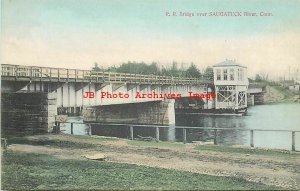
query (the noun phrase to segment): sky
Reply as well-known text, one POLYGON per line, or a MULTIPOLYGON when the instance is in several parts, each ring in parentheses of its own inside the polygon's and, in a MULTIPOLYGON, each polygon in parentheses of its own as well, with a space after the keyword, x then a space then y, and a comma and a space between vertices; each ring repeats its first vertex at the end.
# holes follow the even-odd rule
POLYGON ((84 69, 90 69, 96 61, 100 66, 107 67, 129 61, 146 62, 146 63, 157 62, 162 65, 169 65, 174 61, 188 65, 193 61, 200 69, 219 63, 227 59, 234 59, 238 62, 248 67, 248 72, 250 76, 256 73, 268 73, 273 76, 282 75, 289 68, 300 68, 300 0, 204 0, 147 0, 143 1, 137 0, 1 0, 1 63, 11 64, 60 67, 84 69), (233 17, 196 16, 192 17, 180 16, 180 12, 200 13, 219 12, 255 12, 259 16, 249 17, 233 17), (271 16, 260 16, 261 12, 273 14, 271 16), (170 12, 171 16, 166 16, 166 12, 170 12), (177 12, 177 16, 172 16, 173 12, 177 12))

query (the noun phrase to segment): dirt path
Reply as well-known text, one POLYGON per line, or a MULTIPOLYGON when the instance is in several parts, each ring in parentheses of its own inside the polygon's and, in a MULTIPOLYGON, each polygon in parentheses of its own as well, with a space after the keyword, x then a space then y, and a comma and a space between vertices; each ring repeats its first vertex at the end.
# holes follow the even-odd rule
POLYGON ((237 153, 230 153, 210 151, 200 151, 193 149, 194 145, 189 145, 182 147, 170 147, 166 148, 133 146, 128 144, 127 140, 121 139, 117 139, 105 141, 97 141, 97 139, 77 139, 73 137, 65 135, 49 135, 45 136, 36 136, 30 138, 37 140, 55 140, 91 144, 95 146, 85 149, 61 148, 44 145, 45 146, 39 146, 19 144, 10 145, 9 149, 17 151, 39 153, 53 155, 62 159, 72 159, 87 160, 82 156, 89 154, 94 154, 101 153, 107 156, 107 161, 112 162, 125 163, 170 169, 220 176, 231 176, 245 179, 247 180, 290 189, 300 189, 300 154, 288 155, 288 159, 285 157, 276 157, 269 155, 252 155, 237 153))

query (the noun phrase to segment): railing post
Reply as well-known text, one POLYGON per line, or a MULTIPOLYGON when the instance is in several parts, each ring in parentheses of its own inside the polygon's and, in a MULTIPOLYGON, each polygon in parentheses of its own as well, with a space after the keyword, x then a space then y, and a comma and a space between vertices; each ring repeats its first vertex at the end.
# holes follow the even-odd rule
POLYGON ((50 67, 50 82, 52 78, 52 69, 50 67))
POLYGON ((214 145, 217 145, 217 129, 214 129, 214 145))
POLYGON ((183 128, 183 143, 186 144, 187 143, 186 132, 186 128, 183 128))
POLYGON ((43 68, 41 66, 40 68, 40 80, 42 81, 43 72, 43 68))
POLYGON ((130 126, 130 138, 132 141, 134 137, 133 136, 133 126, 130 126))
POLYGON ((96 82, 98 82, 98 80, 99 72, 96 72, 96 82))
POLYGON ((33 67, 30 67, 30 79, 32 79, 33 75, 33 67))
POLYGON ((73 135, 73 123, 71 123, 71 135, 73 135))
POLYGON ((16 67, 15 65, 15 79, 17 79, 19 74, 19 71, 17 70, 19 70, 17 65, 16 67))
POLYGON ((250 146, 253 147, 254 147, 254 130, 250 130, 250 146))
POLYGON ((156 138, 158 142, 159 140, 159 127, 156 127, 156 138))
POLYGON ((93 135, 92 134, 91 128, 91 124, 89 124, 89 136, 93 135))
POLYGON ((60 131, 60 122, 58 122, 57 125, 56 129, 56 133, 57 135, 60 131))
POLYGON ((75 83, 77 81, 78 77, 78 72, 76 68, 75 70, 75 83))
POLYGON ((295 131, 292 131, 292 151, 293 151, 297 150, 295 148, 295 131))

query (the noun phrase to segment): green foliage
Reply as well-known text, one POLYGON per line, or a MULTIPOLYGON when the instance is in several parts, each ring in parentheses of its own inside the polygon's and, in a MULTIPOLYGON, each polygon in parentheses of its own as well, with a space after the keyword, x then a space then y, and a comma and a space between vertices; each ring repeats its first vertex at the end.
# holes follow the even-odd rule
POLYGON ((93 66, 92 70, 98 72, 103 71, 103 68, 100 68, 97 62, 95 62, 94 64, 94 68, 93 66))
POLYGON ((261 82, 262 81, 262 77, 258 74, 256 74, 255 77, 255 81, 257 82, 261 82))
POLYGON ((200 78, 201 76, 201 74, 199 70, 194 63, 191 63, 191 64, 187 70, 185 72, 186 77, 200 78))
POLYGON ((268 75, 256 74, 254 79, 250 78, 248 78, 249 82, 252 83, 257 83, 264 84, 272 86, 276 86, 280 84, 279 83, 271 80, 268 77, 268 75))
POLYGON ((158 66, 157 63, 154 62, 149 65, 143 62, 139 63, 133 62, 128 61, 128 63, 124 63, 120 66, 116 68, 116 72, 125 73, 142 74, 153 74, 157 75, 160 74, 160 71, 158 66))
POLYGON ((205 70, 203 76, 203 77, 205 80, 209 80, 213 81, 214 76, 213 72, 213 68, 208 66, 205 70))
POLYGON ((249 78, 248 79, 249 83, 255 82, 253 79, 249 78))
MULTIPOLYGON (((100 68, 96 62, 95 65, 92 69, 94 71, 107 71, 111 72, 128 73, 136 74, 157 75, 180 77, 201 78, 202 76, 199 69, 197 67, 194 63, 191 63, 189 67, 186 69, 182 66, 186 64, 182 63, 180 68, 178 67, 178 63, 174 61, 170 67, 159 66, 156 62, 152 62, 151 64, 147 64, 143 62, 133 62, 129 61, 126 63, 122 63, 119 67, 113 66, 106 69, 100 68)), ((205 71, 204 75, 209 79, 212 80, 213 76, 213 72, 212 68, 208 67, 205 71)))

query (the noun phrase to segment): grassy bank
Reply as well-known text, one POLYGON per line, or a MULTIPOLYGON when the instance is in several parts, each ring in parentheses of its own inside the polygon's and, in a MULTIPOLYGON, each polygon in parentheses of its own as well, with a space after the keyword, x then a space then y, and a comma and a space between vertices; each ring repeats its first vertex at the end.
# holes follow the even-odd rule
POLYGON ((2 189, 8 190, 17 189, 41 189, 45 190, 52 189, 66 189, 70 190, 77 189, 83 190, 90 189, 106 189, 104 190, 119 189, 125 190, 134 189, 145 189, 149 190, 166 189, 176 190, 209 189, 256 189, 274 189, 276 188, 260 184, 246 181, 242 179, 227 177, 221 177, 170 170, 126 164, 84 160, 66 159, 60 159, 49 155, 26 153, 13 151, 9 151, 2 157, 2 189))
POLYGON ((9 151, 2 156, 2 189, 8 190, 17 189, 37 189, 50 190, 54 189, 83 190, 91 189, 144 190, 190 190, 217 189, 221 190, 246 189, 268 189, 272 190, 278 188, 269 185, 280 186, 287 188, 297 188, 297 185, 290 184, 299 170, 296 168, 300 153, 280 150, 252 149, 248 147, 234 147, 218 145, 201 145, 166 142, 152 142, 92 136, 76 136, 62 134, 58 135, 48 135, 12 138, 8 139, 9 144, 17 144, 9 146, 9 151), (271 176, 279 177, 284 173, 293 173, 288 180, 276 185, 270 181, 266 182, 266 178, 270 177, 270 180, 276 180, 271 176), (94 153, 104 153, 107 157, 107 161, 94 161, 81 157, 94 153), (252 173, 256 170, 261 173, 261 168, 268 171, 276 170, 267 175, 252 173), (208 172, 214 176, 203 174, 208 172), (228 175, 226 177, 216 175, 228 175), (273 162, 273 159, 280 159, 273 162), (199 168, 201 171, 195 170, 199 168), (225 172, 224 174, 218 172, 225 172))

